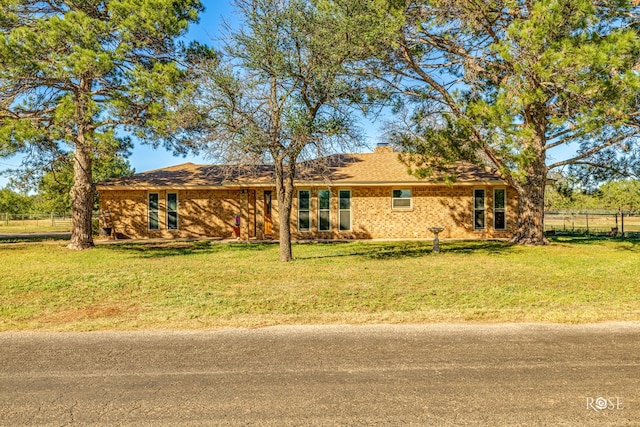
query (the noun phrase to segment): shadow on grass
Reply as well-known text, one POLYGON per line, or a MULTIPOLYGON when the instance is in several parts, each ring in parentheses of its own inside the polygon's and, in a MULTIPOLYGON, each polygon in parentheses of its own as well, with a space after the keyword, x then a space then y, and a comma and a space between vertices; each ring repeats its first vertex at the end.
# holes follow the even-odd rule
MULTIPOLYGON (((409 240, 400 242, 374 242, 332 243, 316 243, 316 245, 326 245, 336 249, 336 253, 324 253, 316 255, 298 256, 294 258, 299 260, 344 257, 363 257, 376 260, 411 258, 417 258, 429 255, 438 256, 433 251, 433 243, 429 241, 414 242, 409 240)), ((440 242, 441 253, 475 254, 473 253, 496 254, 512 251, 513 246, 507 242, 499 241, 461 241, 457 242, 440 242)))
POLYGON ((144 258, 148 259, 183 256, 198 254, 214 254, 224 252, 250 252, 261 251, 272 245, 268 243, 224 243, 205 241, 194 241, 192 242, 183 242, 149 243, 146 242, 126 243, 114 245, 105 245, 103 248, 123 253, 128 253, 140 258, 144 258))
POLYGON ((605 243, 617 244, 615 249, 623 251, 640 251, 640 235, 633 235, 630 237, 618 237, 595 235, 562 235, 550 238, 551 243, 552 242, 570 245, 601 245, 605 243))
MULTIPOLYGON (((369 242, 364 241, 354 242, 322 242, 298 244, 294 246, 294 260, 303 260, 346 257, 362 257, 376 260, 414 258, 419 258, 424 256, 439 255, 433 253, 433 243, 428 241, 369 242), (305 254, 299 254, 297 248, 304 249, 305 254)), ((238 252, 245 253, 249 256, 256 251, 263 251, 273 247, 275 243, 248 243, 195 241, 193 242, 149 242, 121 243, 114 245, 104 245, 103 249, 127 253, 133 256, 146 259, 185 256, 199 254, 214 254, 226 252, 238 252)), ((440 242, 441 254, 451 253, 464 254, 500 254, 512 251, 514 246, 507 242, 501 241, 457 241, 453 242, 440 242)))
POLYGON ((71 236, 69 233, 51 233, 37 234, 17 234, 13 235, 9 234, 4 234, 0 235, 0 244, 19 243, 31 243, 61 241, 69 241, 71 236))
POLYGON ((446 243, 443 245, 441 244, 442 251, 464 254, 472 254, 481 252, 487 254, 500 254, 512 252, 512 251, 519 246, 506 241, 480 240, 482 241, 465 241, 446 243))

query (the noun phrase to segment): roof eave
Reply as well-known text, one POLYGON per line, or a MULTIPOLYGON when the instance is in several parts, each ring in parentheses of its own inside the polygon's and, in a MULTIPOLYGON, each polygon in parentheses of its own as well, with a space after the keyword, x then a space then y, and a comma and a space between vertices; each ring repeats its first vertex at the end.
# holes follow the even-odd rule
MULTIPOLYGON (((442 182, 406 181, 387 181, 383 182, 365 181, 303 181, 295 182, 295 187, 319 187, 323 186, 332 187, 378 187, 401 186, 494 186, 504 186, 508 185, 506 181, 502 180, 477 180, 475 181, 458 181, 450 183, 442 182)), ((108 190, 115 191, 131 190, 148 191, 179 190, 222 190, 235 189, 258 188, 273 188, 276 183, 227 183, 220 185, 164 185, 132 184, 128 185, 124 184, 118 185, 96 185, 97 191, 104 191, 108 190)))

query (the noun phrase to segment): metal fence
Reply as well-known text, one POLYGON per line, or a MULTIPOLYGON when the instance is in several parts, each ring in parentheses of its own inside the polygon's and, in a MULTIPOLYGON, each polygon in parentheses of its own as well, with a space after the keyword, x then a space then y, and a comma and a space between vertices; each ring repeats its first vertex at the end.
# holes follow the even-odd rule
POLYGON ((52 213, 46 214, 33 213, 25 214, 18 214, 0 213, 0 231, 29 231, 33 230, 42 231, 48 229, 59 231, 66 231, 71 229, 71 214, 65 214, 61 215, 52 213))
MULTIPOLYGON (((545 212, 545 230, 551 232, 580 233, 604 233, 616 235, 624 233, 640 233, 640 216, 621 212, 595 211, 581 211, 545 212)), ((0 213, 0 232, 57 231, 71 231, 71 214, 43 214, 39 213, 17 214, 0 213)), ((99 214, 94 214, 94 221, 98 218, 99 214)))
POLYGON ((554 232, 607 234, 614 235, 619 235, 625 233, 635 233, 640 232, 640 216, 628 213, 616 211, 608 211, 592 210, 594 211, 560 212, 545 212, 545 230, 554 232))

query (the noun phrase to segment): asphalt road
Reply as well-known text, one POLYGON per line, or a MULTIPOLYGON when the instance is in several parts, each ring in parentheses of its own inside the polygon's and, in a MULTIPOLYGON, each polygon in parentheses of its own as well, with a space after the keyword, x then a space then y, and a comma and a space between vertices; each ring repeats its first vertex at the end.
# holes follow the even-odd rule
POLYGON ((0 426, 133 425, 256 425, 451 426, 466 425, 499 426, 509 425, 540 426, 640 426, 640 323, 614 323, 582 326, 509 324, 505 325, 460 325, 280 327, 251 330, 229 330, 213 332, 0 333, 0 426))

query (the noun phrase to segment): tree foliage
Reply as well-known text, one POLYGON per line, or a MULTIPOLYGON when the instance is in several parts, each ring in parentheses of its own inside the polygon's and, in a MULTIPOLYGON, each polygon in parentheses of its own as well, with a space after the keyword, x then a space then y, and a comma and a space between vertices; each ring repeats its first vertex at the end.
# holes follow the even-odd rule
POLYGON ((594 188, 584 188, 578 177, 566 177, 555 181, 553 185, 547 187, 545 198, 545 206, 547 211, 578 211, 591 210, 615 212, 621 212, 625 214, 640 214, 640 182, 634 179, 613 180, 605 182, 594 188))
POLYGON ((292 260, 290 240, 290 218, 293 195, 293 183, 302 159, 316 159, 360 142, 360 135, 352 117, 354 101, 362 100, 363 83, 350 66, 368 56, 371 51, 369 44, 379 40, 375 32, 385 33, 384 25, 371 25, 373 21, 382 22, 381 16, 387 16, 384 1, 355 2, 348 1, 266 0, 236 0, 234 4, 243 20, 237 29, 229 29, 224 49, 209 61, 201 64, 202 98, 197 102, 208 111, 213 156, 227 163, 240 165, 269 163, 274 166, 280 230, 281 261, 292 260), (364 9, 375 14, 364 14, 364 9))
MULTIPOLYGON (((64 157, 57 160, 45 173, 40 176, 37 184, 36 209, 41 212, 64 214, 70 212, 72 208, 71 191, 73 184, 73 157, 68 158, 64 157)), ((118 155, 113 156, 104 156, 93 159, 92 164, 93 169, 92 174, 96 182, 119 177, 131 175, 135 172, 125 157, 118 155)), ((96 211, 98 206, 97 197, 91 210, 96 211)))
POLYGON ((420 176, 438 169, 447 170, 455 160, 469 160, 498 169, 519 194, 518 222, 513 241, 521 243, 545 243, 543 222, 544 193, 548 171, 579 164, 608 169, 621 168, 629 164, 630 155, 638 148, 638 95, 640 88, 638 69, 640 46, 638 34, 638 9, 627 0, 608 0, 596 2, 588 0, 493 0, 480 2, 443 0, 410 1, 404 7, 406 22, 399 37, 399 48, 389 48, 387 57, 378 64, 378 72, 390 76, 389 82, 402 100, 402 118, 391 133, 394 141, 406 149, 405 160, 420 176), (558 161, 558 152, 578 148, 558 161))
POLYGON ((640 182, 636 180, 618 180, 605 183, 599 188, 600 197, 603 202, 604 207, 611 210, 618 210, 625 213, 637 214, 640 210, 640 182))
POLYGON ((6 188, 0 189, 0 214, 19 214, 30 213, 33 208, 33 196, 18 193, 6 188))
POLYGON ((73 158, 73 183, 71 194, 73 209, 73 228, 70 248, 83 249, 93 245, 91 234, 91 215, 94 199, 93 162, 95 158, 112 156, 123 148, 122 132, 132 132, 139 138, 156 145, 162 142, 169 148, 182 152, 190 148, 180 123, 174 117, 173 102, 182 95, 186 85, 186 75, 177 62, 181 50, 175 39, 184 34, 190 22, 195 22, 202 7, 198 0, 68 0, 46 1, 0 0, 0 140, 0 156, 23 153, 31 164, 51 165, 65 158, 73 158))

